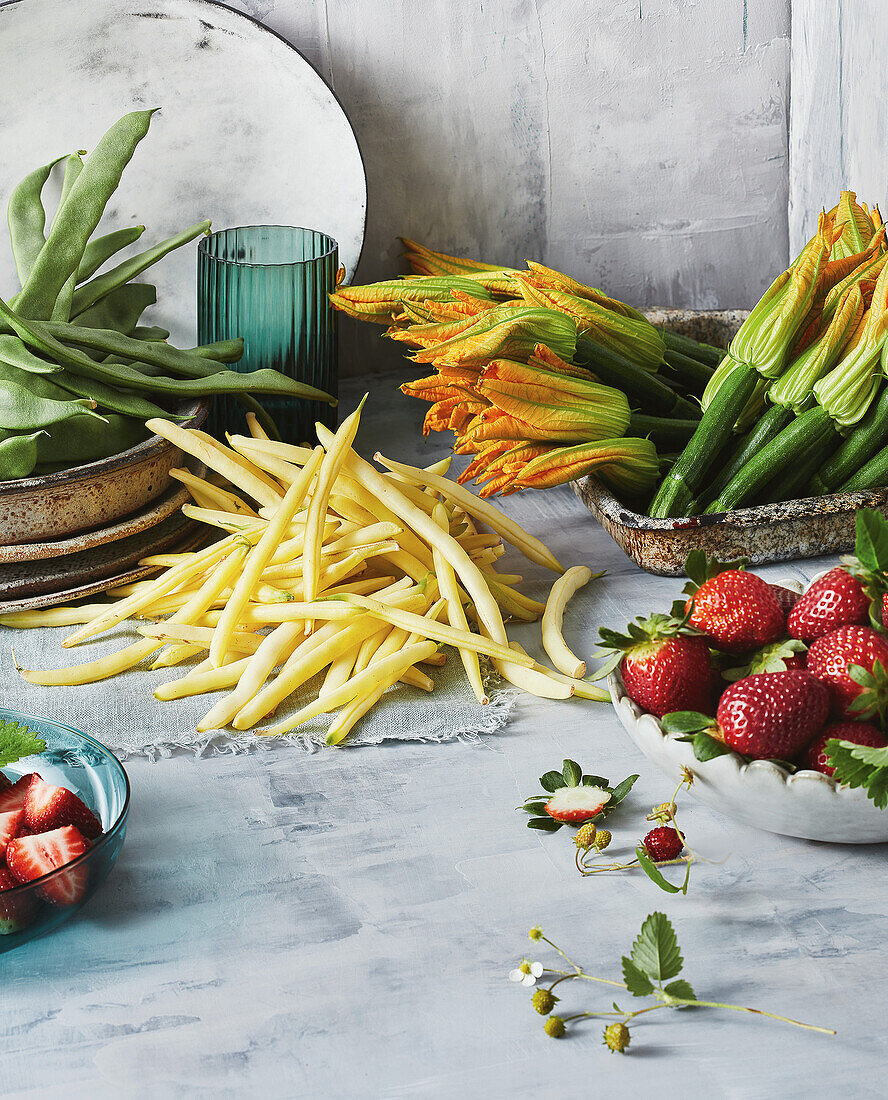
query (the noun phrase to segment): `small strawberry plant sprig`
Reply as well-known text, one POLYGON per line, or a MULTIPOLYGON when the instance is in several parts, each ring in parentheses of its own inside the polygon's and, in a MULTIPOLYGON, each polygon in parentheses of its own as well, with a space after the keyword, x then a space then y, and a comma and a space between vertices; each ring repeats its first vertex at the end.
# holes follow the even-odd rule
POLYGON ((858 509, 856 516, 856 529, 854 555, 843 557, 842 561, 850 573, 860 581, 869 600, 869 616, 871 624, 875 629, 884 629, 885 598, 888 593, 888 518, 874 509, 858 509))
POLYGON ((610 1051, 624 1053, 630 1042, 629 1022, 640 1016, 664 1008, 717 1008, 759 1015, 822 1034, 835 1035, 835 1030, 804 1023, 771 1012, 732 1004, 698 999, 691 984, 679 976, 683 967, 683 959, 674 928, 664 913, 654 912, 645 919, 628 955, 621 958, 624 982, 590 975, 537 927, 529 931, 531 941, 547 943, 569 965, 569 970, 544 967, 541 963, 525 960, 510 973, 510 978, 524 986, 538 986, 531 998, 532 1007, 539 1013, 548 1017, 544 1025, 546 1034, 554 1038, 564 1037, 569 1023, 590 1018, 611 1019, 604 1029, 603 1042, 610 1051), (559 985, 576 980, 588 981, 619 988, 638 998, 653 998, 655 1002, 637 1010, 625 1010, 613 1001, 613 1011, 582 1011, 563 1016, 550 1014, 560 999, 554 992, 559 985))
POLYGON ((580 826, 587 822, 602 820, 622 802, 638 778, 637 774, 628 777, 613 787, 605 777, 585 774, 575 761, 564 759, 562 771, 547 771, 539 780, 543 792, 528 797, 520 809, 532 816, 527 823, 528 828, 551 832, 558 831, 563 825, 580 826))
POLYGON ((4 767, 28 756, 41 753, 46 749, 45 742, 27 727, 17 722, 0 719, 0 768, 4 767))
POLYGON ((679 827, 675 817, 677 810, 676 801, 682 788, 690 788, 694 781, 693 772, 683 767, 681 780, 670 801, 655 806, 646 820, 655 824, 635 849, 635 856, 628 861, 603 864, 595 861, 610 843, 611 835, 601 836, 601 831, 594 831, 596 826, 584 826, 576 836, 577 850, 575 860, 577 868, 583 876, 640 868, 664 892, 687 894, 691 865, 701 858, 688 847, 685 835, 679 827), (660 867, 684 863, 686 870, 682 885, 675 885, 665 878, 660 867), (591 829, 584 837, 583 832, 587 829, 591 829))
POLYGON ((888 804, 888 747, 875 748, 835 739, 826 742, 825 749, 830 765, 834 768, 833 777, 837 782, 853 788, 863 788, 878 809, 885 809, 888 804))

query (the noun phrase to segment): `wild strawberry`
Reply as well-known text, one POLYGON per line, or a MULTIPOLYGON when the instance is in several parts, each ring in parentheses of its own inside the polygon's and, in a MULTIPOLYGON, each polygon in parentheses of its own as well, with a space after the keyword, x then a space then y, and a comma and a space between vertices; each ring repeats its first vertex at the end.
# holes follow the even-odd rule
POLYGON ((0 865, 0 935, 11 934, 20 931, 29 925, 39 904, 32 891, 21 891, 16 894, 7 893, 20 884, 5 868, 0 865))
MULTIPOLYGON (((47 833, 14 839, 9 844, 6 852, 8 868, 14 878, 21 883, 29 882, 58 870, 85 853, 90 845, 75 826, 67 826, 47 833)), ((40 887, 40 892, 47 901, 59 905, 72 905, 80 901, 86 889, 89 868, 82 863, 65 873, 55 875, 40 887)))
POLYGON ((670 861, 678 858, 684 846, 682 841, 675 829, 669 826, 661 826, 650 831, 643 840, 643 844, 652 860, 657 863, 670 861))
POLYGON ((624 1053, 631 1041, 628 1027, 623 1022, 616 1022, 606 1026, 603 1033, 603 1044, 607 1046, 611 1052, 615 1052, 624 1053))
POLYGON ((839 717, 867 717, 883 708, 888 697, 888 641, 879 633, 869 627, 848 624, 816 640, 808 651, 807 670, 827 685, 831 696, 833 714, 839 717), (849 666, 857 666, 863 671, 861 675, 849 666), (854 702, 867 691, 860 702, 854 702))
POLYGON ((780 604, 784 617, 788 616, 790 612, 795 605, 801 598, 801 593, 795 591, 780 585, 771 584, 771 587, 780 604))
POLYGON ((627 693, 642 709, 659 717, 674 710, 708 710, 711 704, 712 672, 708 648, 704 639, 686 629, 681 619, 668 615, 656 614, 628 625, 625 636, 606 628, 600 630, 602 642, 599 653, 609 657, 598 674, 603 675, 619 664, 621 676, 627 693))
POLYGON ((46 783, 35 773, 27 789, 23 806, 25 821, 30 830, 35 833, 48 832, 69 825, 75 825, 87 839, 96 839, 102 832, 101 824, 89 808, 71 790, 46 783))
POLYGON ((716 714, 717 731, 716 735, 735 751, 754 758, 792 760, 822 729, 829 713, 829 693, 821 682, 808 672, 797 670, 753 675, 734 684, 723 693, 716 714))
POLYGON ((829 723, 809 747, 805 755, 803 767, 820 772, 831 777, 835 770, 829 763, 826 747, 826 742, 832 739, 847 741, 855 744, 873 747, 884 747, 888 742, 884 734, 876 727, 868 723, 851 721, 829 723))
POLYGON ((561 787, 553 792, 544 807, 547 814, 556 820, 566 824, 577 825, 596 817, 611 798, 611 793, 600 788, 582 785, 561 787))
POLYGON ((744 570, 730 569, 704 582, 693 594, 686 604, 689 624, 704 634, 715 648, 730 653, 744 653, 776 641, 784 633, 785 621, 780 603, 771 586, 759 577, 744 570))
POLYGON ((787 619, 787 628, 790 636, 809 643, 845 625, 862 625, 868 622, 870 601, 864 589, 863 583, 844 568, 838 567, 830 571, 814 583, 794 606, 787 619))

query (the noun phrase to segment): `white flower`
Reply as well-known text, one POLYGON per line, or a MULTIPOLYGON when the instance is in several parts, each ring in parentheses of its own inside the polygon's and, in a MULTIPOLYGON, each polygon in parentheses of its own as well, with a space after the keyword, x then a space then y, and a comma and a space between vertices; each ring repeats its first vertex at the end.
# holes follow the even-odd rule
POLYGON ((537 980, 544 972, 544 967, 538 962, 531 962, 524 958, 519 966, 511 971, 509 975, 510 980, 514 982, 520 982, 523 986, 531 987, 535 985, 537 980))

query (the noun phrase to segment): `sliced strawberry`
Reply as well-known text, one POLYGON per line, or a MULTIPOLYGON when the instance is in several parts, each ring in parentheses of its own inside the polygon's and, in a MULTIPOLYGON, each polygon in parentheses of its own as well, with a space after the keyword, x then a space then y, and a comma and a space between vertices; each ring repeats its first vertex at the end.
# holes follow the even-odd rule
POLYGON ((6 893, 20 884, 13 877, 6 868, 0 867, 0 935, 11 934, 22 930, 30 924, 37 907, 38 903, 33 891, 23 891, 16 895, 10 895, 6 893))
POLYGON ((23 812, 20 810, 0 813, 0 852, 4 852, 10 841, 19 835, 19 831, 23 823, 23 812))
POLYGON ((9 787, 0 791, 0 813, 22 810, 24 805, 25 796, 32 779, 39 778, 35 772, 23 776, 9 787))
POLYGON ((12 786, 12 781, 0 770, 0 792, 12 786))
MULTIPOLYGON (((76 859, 88 850, 89 843, 75 826, 67 826, 50 832, 13 839, 7 847, 7 864, 12 875, 20 882, 29 882, 55 871, 76 859)), ((60 905, 73 905, 81 900, 86 888, 88 876, 88 866, 81 865, 64 874, 57 874, 41 887, 41 894, 50 903, 60 905)))
POLYGON ((72 792, 67 789, 46 783, 39 775, 35 775, 28 788, 24 801, 25 822, 34 833, 48 832, 68 825, 75 825, 87 839, 94 839, 101 835, 102 829, 100 822, 84 803, 72 792))
POLYGON ((556 820, 566 824, 579 824, 596 817, 611 798, 611 793, 600 788, 589 786, 569 786, 559 788, 554 791, 545 806, 545 811, 556 820))

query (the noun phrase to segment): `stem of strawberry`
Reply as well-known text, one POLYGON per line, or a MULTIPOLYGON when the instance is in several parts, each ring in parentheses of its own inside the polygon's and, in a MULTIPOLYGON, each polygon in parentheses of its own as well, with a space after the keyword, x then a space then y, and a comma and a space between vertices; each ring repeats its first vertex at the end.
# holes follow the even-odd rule
POLYGON ((721 1008, 750 1013, 760 1015, 784 1022, 800 1028, 830 1035, 836 1035, 836 1030, 807 1024, 798 1021, 781 1015, 742 1006, 717 1002, 670 997, 668 1001, 664 1002, 664 1006, 687 1007, 695 1006, 721 1008))

